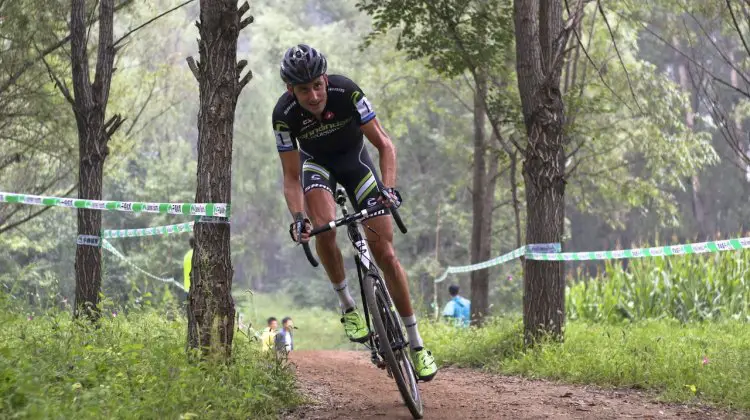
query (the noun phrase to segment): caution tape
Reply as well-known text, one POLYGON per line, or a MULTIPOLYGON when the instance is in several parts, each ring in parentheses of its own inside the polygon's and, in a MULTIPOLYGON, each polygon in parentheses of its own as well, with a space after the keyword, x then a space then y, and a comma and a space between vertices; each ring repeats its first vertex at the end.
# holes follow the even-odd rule
POLYGON ((554 252, 548 253, 532 252, 528 249, 535 249, 535 245, 524 246, 505 254, 483 262, 464 266, 450 266, 433 282, 438 283, 444 281, 449 274, 469 272, 500 265, 523 256, 531 260, 558 261, 574 261, 661 257, 740 250, 750 248, 750 237, 733 239, 644 248, 635 248, 629 249, 586 252, 554 252))
POLYGON ((132 267, 137 271, 155 280, 167 283, 172 283, 181 290, 186 291, 183 285, 179 283, 172 278, 162 278, 147 272, 141 268, 137 266, 124 255, 119 251, 113 247, 111 243, 105 239, 103 239, 102 244, 103 248, 111 253, 128 264, 132 267))
POLYGON ((449 274, 469 272, 487 268, 505 263, 509 261, 514 260, 525 254, 525 247, 521 247, 508 253, 483 262, 470 265, 460 266, 454 266, 448 267, 442 275, 435 280, 435 283, 443 282, 449 274))
POLYGON ((0 203, 20 204, 46 206, 63 207, 81 209, 89 209, 107 211, 118 211, 138 213, 149 213, 183 215, 230 217, 230 204, 220 203, 157 203, 95 200, 67 198, 60 197, 29 195, 13 193, 0 192, 0 203))
POLYGON ((102 230, 102 237, 108 239, 134 237, 140 237, 171 234, 178 233, 193 232, 195 222, 189 222, 185 223, 161 226, 143 228, 133 229, 107 230, 102 230))

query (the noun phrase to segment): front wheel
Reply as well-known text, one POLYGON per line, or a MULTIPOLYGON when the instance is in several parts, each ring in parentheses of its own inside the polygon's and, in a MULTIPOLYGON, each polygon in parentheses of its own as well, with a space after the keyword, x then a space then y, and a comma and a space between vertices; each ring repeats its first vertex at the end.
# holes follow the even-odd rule
POLYGON ((417 378, 412 361, 409 355, 404 335, 398 315, 392 305, 384 283, 378 276, 369 273, 364 277, 363 288, 367 306, 376 335, 375 339, 378 351, 386 362, 397 384, 403 400, 414 418, 420 420, 423 416, 423 406, 417 383, 417 378))

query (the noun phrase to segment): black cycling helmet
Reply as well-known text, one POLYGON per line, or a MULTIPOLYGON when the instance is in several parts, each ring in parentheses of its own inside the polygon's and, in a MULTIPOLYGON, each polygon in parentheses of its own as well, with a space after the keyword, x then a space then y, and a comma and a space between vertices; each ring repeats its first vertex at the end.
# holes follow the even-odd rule
POLYGON ((327 69, 327 61, 324 55, 313 48, 305 44, 299 44, 286 51, 280 65, 280 76, 285 83, 294 85, 308 83, 314 79, 324 74, 327 69))

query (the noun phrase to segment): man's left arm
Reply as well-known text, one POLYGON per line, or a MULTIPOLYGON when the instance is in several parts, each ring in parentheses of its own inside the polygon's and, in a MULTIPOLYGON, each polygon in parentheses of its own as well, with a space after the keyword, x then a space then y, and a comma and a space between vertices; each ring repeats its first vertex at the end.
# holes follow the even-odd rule
POLYGON ((381 125, 377 117, 375 117, 360 127, 365 136, 373 145, 378 151, 381 174, 383 183, 386 188, 394 188, 396 184, 397 163, 395 146, 381 125))

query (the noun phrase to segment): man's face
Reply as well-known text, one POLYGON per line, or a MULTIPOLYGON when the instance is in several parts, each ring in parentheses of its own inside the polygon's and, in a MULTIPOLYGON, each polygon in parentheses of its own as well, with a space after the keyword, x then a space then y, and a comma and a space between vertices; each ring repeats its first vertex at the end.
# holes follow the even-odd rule
POLYGON ((284 328, 290 330, 293 328, 293 322, 290 318, 284 325, 284 328))
POLYGON ((274 320, 269 323, 269 328, 275 330, 278 328, 278 321, 274 320))
POLYGON ((291 91, 295 96, 300 104, 304 109, 317 116, 321 115, 326 105, 327 99, 327 79, 325 75, 323 75, 309 83, 291 87, 291 91))

